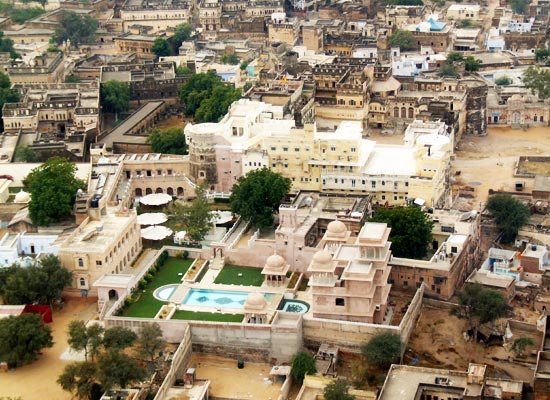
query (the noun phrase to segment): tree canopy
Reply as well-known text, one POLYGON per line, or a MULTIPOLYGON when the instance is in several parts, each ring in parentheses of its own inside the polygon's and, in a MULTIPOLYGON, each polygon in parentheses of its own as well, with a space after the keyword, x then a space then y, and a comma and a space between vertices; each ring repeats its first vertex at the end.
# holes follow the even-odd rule
POLYGON ((528 222, 530 216, 530 212, 528 207, 520 201, 508 194, 497 194, 489 198, 487 205, 487 209, 490 211, 494 218, 497 226, 502 232, 501 242, 508 243, 514 240, 520 228, 528 222))
MULTIPOLYGON (((14 103, 19 101, 19 93, 16 91, 11 89, 11 84, 10 80, 8 76, 1 72, 0 73, 0 127, 3 131, 4 128, 2 114, 2 109, 5 103, 14 103)), ((1 39, 0 35, 0 52, 3 52, 2 47, 2 42, 7 39, 1 39)))
POLYGON ((399 207, 386 209, 380 208, 376 210, 374 216, 370 221, 377 222, 386 222, 391 229, 390 237, 392 253, 395 257, 405 258, 422 259, 427 255, 428 249, 428 244, 432 242, 432 232, 433 222, 426 212, 415 206, 409 206, 407 207, 399 207))
POLYGON ((65 366, 62 374, 58 377, 57 382, 63 389, 70 392, 74 395, 81 399, 86 399, 91 400, 92 398, 91 394, 95 385, 97 385, 96 380, 97 368, 95 364, 91 362, 86 361, 82 362, 74 362, 65 366))
POLYGON ((151 147, 154 152, 166 154, 176 154, 183 155, 187 154, 187 148, 186 139, 182 128, 176 127, 173 127, 162 130, 155 128, 153 129, 147 139, 147 143, 151 144, 151 147))
POLYGON ((250 171, 245 176, 241 176, 233 187, 231 196, 230 197, 231 209, 233 213, 240 215, 243 220, 250 221, 252 225, 259 227, 269 227, 274 223, 273 214, 278 211, 279 206, 284 196, 290 191, 291 185, 291 180, 278 173, 272 171, 266 167, 263 168, 250 171))
MULTIPOLYGON (((19 58, 20 56, 14 49, 14 43, 12 39, 3 36, 3 32, 0 31, 0 52, 6 53, 10 53, 10 57, 14 59, 19 58)), ((5 86, 3 85, 0 87, 4 88, 5 86)), ((9 88, 9 84, 7 87, 9 88)), ((4 75, 3 72, 2 75, 4 75)))
POLYGON ((180 47, 183 42, 189 40, 193 31, 193 26, 188 23, 184 23, 177 26, 174 35, 168 40, 173 43, 175 48, 177 49, 180 47))
POLYGON ((389 38, 389 40, 391 47, 399 47, 403 51, 413 50, 417 48, 416 42, 412 33, 406 30, 396 29, 393 33, 389 38))
POLYGON ((137 340, 135 344, 136 355, 142 360, 147 361, 154 362, 157 357, 159 357, 159 353, 164 350, 166 343, 162 335, 162 331, 160 327, 157 323, 152 324, 147 324, 142 326, 139 331, 137 340))
POLYGON ((16 161, 22 162, 26 162, 30 163, 37 162, 39 161, 39 157, 33 149, 27 145, 21 145, 16 148, 15 157, 16 161))
POLYGON ((114 80, 107 80, 101 87, 101 99, 104 110, 108 112, 115 113, 117 120, 119 113, 128 111, 130 107, 130 101, 131 97, 130 88, 125 82, 114 80))
POLYGON ((124 388, 129 384, 140 380, 145 377, 145 370, 139 368, 135 361, 123 352, 110 351, 112 352, 101 353, 98 359, 98 376, 97 376, 102 388, 106 391, 114 387, 119 387, 124 388))
POLYGON ((376 366, 380 368, 388 368, 393 363, 399 360, 403 344, 401 342, 400 335, 388 332, 386 333, 382 333, 375 336, 367 343, 361 347, 362 354, 367 357, 367 363, 370 365, 376 366))
POLYGON ((81 15, 73 11, 63 10, 59 23, 56 27, 53 38, 56 43, 60 44, 69 39, 73 46, 78 47, 79 45, 93 42, 98 26, 98 22, 89 15, 81 15))
POLYGON ((25 188, 31 193, 31 200, 29 204, 29 214, 34 224, 41 226, 45 226, 58 221, 71 215, 76 195, 77 189, 86 187, 84 182, 75 176, 76 170, 76 166, 63 157, 54 156, 50 158, 44 163, 31 171, 23 181, 25 188))
POLYGON ((332 382, 325 386, 323 393, 324 400, 354 400, 356 396, 349 394, 349 389, 350 387, 347 382, 343 379, 338 378, 332 381, 332 382))
POLYGON ((313 374, 317 372, 315 364, 315 360, 313 356, 307 352, 303 351, 295 354, 292 360, 292 366, 291 373, 294 380, 302 384, 304 378, 306 374, 313 374))
POLYGON ((200 186, 195 189, 196 193, 196 198, 192 201, 190 205, 184 207, 181 216, 184 227, 191 240, 198 241, 204 240, 203 239, 213 226, 213 216, 208 206, 208 202, 204 188, 200 186))
POLYGON ((459 74, 456 68, 453 64, 445 63, 439 70, 438 75, 442 77, 457 77, 460 75, 459 74))
POLYGON ((236 54, 234 53, 230 53, 232 54, 226 54, 222 56, 220 61, 221 61, 222 64, 226 64, 235 65, 239 64, 239 60, 236 54))
POLYGON ((535 50, 535 58, 536 62, 546 62, 550 56, 550 50, 545 47, 544 48, 540 48, 535 50))
POLYGON ((527 0, 509 0, 508 3, 509 5, 516 14, 524 14, 526 10, 527 6, 527 0))
POLYGON ((167 40, 163 38, 157 37, 154 41, 152 48, 151 46, 151 50, 157 57, 161 57, 170 56, 171 52, 170 46, 167 40))
POLYGON ((458 21, 457 20, 456 27, 460 29, 469 28, 476 28, 480 27, 480 25, 472 20, 470 19, 463 19, 458 21))
POLYGON ((0 360, 4 361, 13 366, 21 366, 29 363, 37 359, 42 350, 53 346, 53 342, 50 327, 43 324, 40 315, 27 313, 16 316, 10 316, 6 318, 0 319, 0 360))
POLYGON ((133 345, 137 339, 137 336, 134 332, 127 328, 119 326, 115 326, 104 331, 103 338, 103 345, 105 349, 110 350, 123 350, 133 345))
POLYGON ((472 56, 469 56, 464 59, 465 66, 465 70, 470 72, 474 72, 479 70, 482 64, 482 60, 476 59, 472 56))
POLYGON ((70 322, 68 332, 68 337, 67 341, 70 348, 76 351, 83 351, 87 362, 89 355, 92 362, 93 362, 100 352, 103 341, 104 328, 100 325, 95 323, 88 326, 86 326, 85 322, 80 320, 74 320, 70 322))
POLYGON ((50 254, 43 258, 40 265, 25 267, 14 266, 9 268, 3 269, 0 279, 0 292, 5 304, 31 304, 35 303, 44 304, 52 304, 54 300, 59 299, 63 290, 71 284, 72 280, 72 273, 62 266, 57 256, 50 254))
POLYGON ((241 91, 230 85, 226 85, 219 76, 217 76, 215 71, 209 71, 208 73, 194 74, 189 79, 182 87, 180 93, 180 98, 185 107, 185 113, 189 116, 193 116, 196 121, 201 122, 218 122, 227 112, 230 105, 241 97, 241 91))
POLYGON ((531 338, 527 337, 520 337, 515 339, 510 350, 516 354, 516 356, 521 357, 526 349, 527 347, 536 345, 535 344, 535 343, 531 338))
POLYGON ((550 70, 541 68, 537 66, 530 66, 524 73, 522 79, 524 86, 530 90, 532 94, 536 94, 542 100, 550 98, 550 70))
POLYGON ((180 65, 176 70, 176 76, 183 76, 190 75, 194 72, 187 66, 180 65))
POLYGON ((507 76, 503 76, 496 79, 495 80, 495 84, 499 86, 507 86, 511 84, 512 84, 512 79, 507 76))

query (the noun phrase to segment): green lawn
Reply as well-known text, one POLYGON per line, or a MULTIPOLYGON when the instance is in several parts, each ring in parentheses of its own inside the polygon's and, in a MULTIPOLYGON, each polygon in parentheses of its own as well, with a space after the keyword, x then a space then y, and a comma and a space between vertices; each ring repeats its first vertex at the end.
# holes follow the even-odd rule
POLYGON ((237 285, 252 286, 261 286, 264 279, 261 273, 261 269, 255 268, 243 267, 231 265, 225 265, 216 278, 214 283, 219 284, 237 285), (243 276, 239 276, 240 273, 243 276))
POLYGON ((149 283, 137 302, 131 305, 124 311, 123 316, 129 317, 148 318, 153 318, 165 302, 159 301, 153 297, 154 290, 167 284, 180 283, 183 276, 187 271, 193 261, 191 258, 186 260, 170 257, 154 277, 153 281, 149 283), (177 275, 180 273, 184 274, 181 276, 177 275))
POLYGON ((184 320, 212 321, 217 322, 234 322, 239 323, 243 321, 244 315, 242 314, 225 314, 219 313, 201 312, 187 311, 183 310, 179 310, 174 313, 171 319, 184 320))

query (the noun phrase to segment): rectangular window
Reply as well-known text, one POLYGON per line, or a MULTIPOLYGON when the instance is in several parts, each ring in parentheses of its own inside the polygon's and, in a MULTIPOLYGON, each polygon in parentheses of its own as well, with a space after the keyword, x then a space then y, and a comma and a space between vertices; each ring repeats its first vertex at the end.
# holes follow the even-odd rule
POLYGON ((288 151, 288 147, 284 146, 283 149, 283 151, 287 152, 288 151))
POLYGON ((272 163, 272 168, 276 168, 276 163, 272 163))
POLYGON ((147 175, 148 177, 152 176, 152 170, 147 170, 147 175))
POLYGON ((335 146, 331 146, 331 151, 335 152, 336 151, 336 147, 335 146))
POLYGON ((271 146, 271 151, 276 151, 276 147, 275 146, 271 146))
POLYGON ((372 188, 376 188, 376 181, 372 181, 371 184, 372 188))
POLYGON ((355 147, 351 147, 351 149, 350 149, 352 153, 355 153, 356 152, 356 148, 355 147))
POLYGON ((174 172, 170 169, 168 169, 167 172, 168 175, 172 175, 173 173, 174 172))
POLYGON ((345 306, 345 299, 343 298, 336 298, 335 301, 335 305, 338 306, 345 306))
POLYGON ((96 267, 101 268, 102 266, 102 261, 100 260, 96 260, 96 267))
POLYGON ((157 176, 161 176, 162 174, 162 170, 157 170, 157 176))
POLYGON ((299 152, 300 150, 300 148, 299 147, 295 147, 294 150, 295 152, 299 152))

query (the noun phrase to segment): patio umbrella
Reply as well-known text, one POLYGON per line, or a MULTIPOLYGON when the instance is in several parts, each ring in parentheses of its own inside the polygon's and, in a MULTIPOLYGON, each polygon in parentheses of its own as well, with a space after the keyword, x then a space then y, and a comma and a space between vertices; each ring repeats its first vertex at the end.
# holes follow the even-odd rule
POLYGON ((137 220, 138 220, 138 224, 143 225, 158 225, 162 224, 168 220, 167 216, 163 213, 146 213, 138 215, 137 220))
POLYGON ((148 195, 147 195, 141 198, 140 199, 140 203, 145 205, 156 206, 166 204, 172 201, 172 196, 169 195, 164 193, 156 193, 148 195))
POLYGON ((162 240, 172 235, 173 231, 167 227, 161 226, 150 226, 141 230, 141 235, 143 239, 150 240, 162 240))
POLYGON ((233 218, 232 212, 228 211, 214 211, 210 212, 213 214, 215 224, 224 224, 231 221, 233 218))

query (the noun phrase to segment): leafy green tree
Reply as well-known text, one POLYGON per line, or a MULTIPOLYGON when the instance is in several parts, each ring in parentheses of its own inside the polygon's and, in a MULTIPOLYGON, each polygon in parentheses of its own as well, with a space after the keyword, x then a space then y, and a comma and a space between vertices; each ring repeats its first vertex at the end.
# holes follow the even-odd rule
POLYGON ((11 365, 18 367, 29 363, 37 359, 42 350, 53 346, 53 342, 50 328, 42 323, 41 316, 37 314, 20 314, 22 315, 0 319, 0 359, 11 365))
POLYGON ((509 5, 516 14, 524 14, 526 10, 527 6, 527 0, 509 0, 508 3, 509 5))
POLYGON ((81 79, 78 75, 71 74, 65 77, 65 83, 81 83, 82 80, 81 79))
POLYGON ((48 254, 40 260, 40 265, 29 269, 31 272, 38 271, 33 273, 41 272, 43 277, 42 282, 41 294, 39 301, 51 305, 56 300, 60 299, 62 293, 65 288, 71 285, 73 277, 72 273, 62 266, 60 259, 56 255, 48 254))
POLYGON ((393 33, 389 38, 389 40, 391 47, 399 47, 402 51, 413 50, 417 48, 417 45, 414 38, 413 34, 409 31, 405 30, 396 29, 393 33))
POLYGON ((116 120, 118 120, 118 114, 122 112, 127 112, 130 107, 130 101, 131 95, 129 86, 124 82, 113 80, 107 80, 101 87, 101 100, 105 111, 115 113, 116 120))
POLYGON ((39 161, 39 158, 35 151, 30 147, 26 145, 21 145, 16 148, 16 152, 15 155, 16 161, 23 162, 33 163, 39 161))
POLYGON ((103 345, 105 349, 110 350, 123 350, 133 345, 137 339, 137 335, 131 330, 127 328, 119 326, 115 326, 104 331, 103 338, 103 345))
POLYGON ((213 216, 208 206, 208 202, 204 188, 199 186, 195 189, 196 197, 189 206, 184 207, 182 217, 184 226, 187 233, 192 240, 199 241, 203 240, 206 235, 213 226, 213 216))
POLYGON ((453 51, 448 54, 446 60, 447 64, 452 64, 457 61, 463 61, 464 59, 463 54, 459 52, 453 51))
POLYGON ((145 371, 138 366, 134 360, 124 353, 115 351, 108 351, 108 352, 101 354, 98 359, 98 372, 97 376, 102 388, 106 391, 115 387, 126 388, 130 383, 142 380, 145 376, 145 371))
POLYGON ((48 47, 46 51, 50 53, 63 53, 63 50, 58 47, 54 45, 48 47))
POLYGON ((189 67, 180 65, 176 70, 176 76, 183 76, 190 75, 193 73, 191 69, 189 67))
POLYGON ((317 372, 314 358, 309 352, 302 351, 295 354, 292 360, 292 366, 291 373, 294 380, 301 384, 303 382, 305 375, 310 374, 314 374, 317 372))
POLYGON ((514 240, 520 228, 528 222, 530 215, 530 211, 528 207, 520 201, 508 194, 497 194, 489 198, 487 205, 487 209, 490 211, 494 218, 497 226, 502 232, 501 242, 508 243, 514 240))
POLYGON ((193 31, 193 27, 190 23, 184 23, 177 26, 174 34, 169 40, 173 43, 175 48, 178 49, 185 40, 186 42, 190 38, 193 31))
POLYGON ((62 14, 53 36, 54 40, 58 45, 70 39, 71 44, 76 47, 82 44, 91 43, 94 41, 96 32, 98 27, 98 22, 89 15, 80 15, 73 11, 63 10, 62 14))
POLYGON ((154 152, 166 154, 178 154, 183 155, 187 154, 187 148, 185 136, 182 128, 176 127, 173 127, 162 130, 155 128, 153 129, 147 139, 147 143, 151 144, 151 147, 154 152))
POLYGON ((432 232, 433 222, 427 214, 419 208, 414 206, 398 207, 390 209, 377 209, 371 221, 376 222, 386 222, 391 229, 390 237, 392 253, 395 257, 406 258, 421 259, 427 255, 428 248, 428 244, 432 242, 432 232))
POLYGON ((273 214, 278 211, 279 206, 284 196, 290 191, 291 185, 291 180, 265 167, 251 171, 244 176, 241 176, 233 187, 231 196, 230 197, 231 209, 233 213, 240 215, 242 219, 250 221, 252 225, 259 227, 267 227, 272 226, 274 221, 273 214))
POLYGON ((496 79, 495 80, 495 84, 499 86, 507 86, 511 84, 512 84, 512 79, 507 76, 503 76, 496 79))
POLYGON ((324 400, 354 400, 356 396, 349 394, 349 386, 345 380, 339 378, 332 381, 332 382, 325 386, 323 393, 324 400))
POLYGON ((157 323, 143 325, 138 332, 138 338, 135 346, 136 354, 140 359, 152 362, 158 357, 160 352, 166 347, 166 343, 162 335, 162 331, 160 327, 157 323))
POLYGON ((45 13, 45 9, 38 7, 29 7, 25 8, 13 8, 10 14, 10 18, 13 22, 17 24, 21 24, 27 21, 35 18, 45 13))
POLYGON ((440 69, 438 73, 439 76, 444 77, 457 77, 460 75, 459 74, 456 68, 453 64, 445 63, 440 69))
POLYGON ((78 398, 92 400, 92 393, 93 389, 96 384, 96 380, 97 368, 95 364, 91 362, 85 361, 83 362, 76 362, 66 365, 61 375, 58 377, 57 382, 64 390, 69 392, 78 398))
POLYGON ((83 351, 87 362, 89 355, 92 362, 93 362, 95 358, 100 352, 101 347, 103 343, 103 338, 104 328, 98 324, 93 323, 88 326, 82 320, 74 320, 69 323, 68 338, 68 343, 70 348, 76 351, 83 351))
POLYGON ((193 116, 199 122, 216 122, 227 113, 229 106, 241 97, 241 91, 229 85, 224 84, 220 77, 216 75, 216 71, 209 71, 208 73, 194 74, 189 79, 182 87, 180 93, 180 99, 185 105, 185 113, 189 116, 193 116))
POLYGON ((535 58, 536 62, 546 62, 550 56, 550 50, 549 50, 545 47, 543 48, 536 49, 535 54, 535 58))
POLYGON ((494 321, 499 318, 504 317, 509 309, 506 300, 502 294, 493 290, 483 288, 482 284, 466 284, 458 293, 458 297, 459 305, 450 312, 460 318, 467 319, 469 327, 474 330, 474 338, 477 338, 477 333, 480 325, 494 321))
MULTIPOLYGON (((19 95, 17 91, 11 89, 11 84, 10 80, 8 76, 1 72, 0 73, 0 129, 4 129, 2 114, 2 110, 5 103, 14 103, 19 101, 19 95)), ((3 52, 2 48, 2 39, 0 39, 0 52, 3 52)))
MULTIPOLYGON (((20 56, 14 49, 14 44, 12 39, 3 37, 3 32, 0 31, 0 52, 9 53, 10 53, 10 57, 13 59, 20 58, 20 56)), ((1 87, 4 88, 3 84, 1 87)), ((9 88, 9 84, 7 87, 9 88)))
POLYGON ((370 365, 376 366, 380 368, 388 368, 393 363, 399 360, 403 346, 400 336, 397 334, 386 332, 387 333, 382 333, 375 336, 367 343, 361 347, 361 353, 367 357, 367 363, 370 365))
POLYGON ((230 53, 232 54, 227 54, 222 56, 221 59, 221 63, 224 64, 236 65, 239 64, 239 60, 236 54, 234 53, 230 53))
POLYGON ((536 94, 541 99, 545 99, 550 98, 550 70, 541 68, 536 66, 530 66, 523 74, 522 80, 526 88, 530 89, 532 94, 536 94))
POLYGON ((464 19, 457 21, 456 26, 457 28, 462 29, 472 28, 476 28, 480 27, 480 25, 470 19, 464 19))
POLYGON ((170 56, 171 53, 170 46, 167 40, 163 38, 156 38, 151 49, 151 50, 157 57, 161 57, 170 56))
POLYGON ((482 60, 476 59, 472 56, 469 56, 464 59, 465 66, 465 70, 470 72, 474 72, 479 70, 482 64, 482 60))
POLYGON ((77 189, 86 187, 84 182, 75 176, 76 166, 65 158, 56 156, 50 158, 44 163, 38 167, 33 169, 29 175, 23 181, 25 188, 31 193, 31 200, 29 204, 29 215, 35 225, 44 226, 67 217, 71 214, 76 195, 77 189))
POLYGON ((411 6, 419 6, 423 5, 423 1, 421 0, 387 0, 386 3, 388 5, 392 5, 411 6))
POLYGON ((245 71, 247 68, 249 64, 248 61, 242 61, 239 67, 241 71, 245 71))
POLYGON ((511 348, 511 351, 515 353, 517 357, 519 357, 523 356, 523 354, 527 347, 536 345, 535 344, 535 343, 531 338, 525 337, 521 337, 515 339, 511 348))

